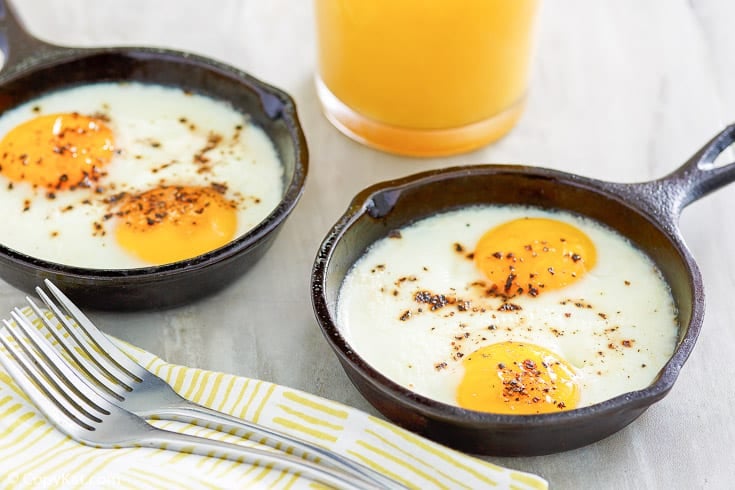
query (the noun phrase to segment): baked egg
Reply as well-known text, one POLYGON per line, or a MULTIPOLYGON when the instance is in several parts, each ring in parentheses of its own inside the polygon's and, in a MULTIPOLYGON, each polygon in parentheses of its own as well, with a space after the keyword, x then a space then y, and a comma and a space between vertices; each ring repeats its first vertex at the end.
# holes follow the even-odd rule
POLYGON ((477 411, 518 415, 552 413, 591 405, 650 385, 675 349, 678 331, 677 312, 669 287, 654 263, 628 240, 600 223, 571 213, 518 206, 474 206, 430 216, 393 232, 374 243, 350 269, 338 293, 336 324, 349 346, 377 371, 406 388, 431 399, 477 411))
POLYGON ((6 230, 1 240, 3 245, 29 256, 71 266, 105 269, 123 269, 165 264, 192 258, 221 247, 254 228, 279 204, 283 189, 282 178, 283 170, 274 146, 264 131, 227 103, 172 87, 135 83, 97 83, 52 92, 7 111, 0 116, 0 204, 5 215, 6 230))

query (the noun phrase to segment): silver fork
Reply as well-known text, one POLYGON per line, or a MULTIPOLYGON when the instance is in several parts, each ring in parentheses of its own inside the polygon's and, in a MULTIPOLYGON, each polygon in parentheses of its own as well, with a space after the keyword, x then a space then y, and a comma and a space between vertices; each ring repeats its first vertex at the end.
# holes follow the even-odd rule
MULTIPOLYGON (((68 297, 48 279, 43 282, 64 311, 40 288, 36 288, 36 292, 69 336, 59 335, 56 326, 31 299, 27 299, 36 316, 42 320, 66 356, 72 359, 88 382, 93 383, 97 392, 110 402, 144 419, 175 420, 231 433, 258 435, 258 442, 280 450, 291 449, 295 454, 318 459, 320 464, 337 469, 383 488, 405 488, 397 482, 374 470, 322 447, 260 425, 210 409, 182 397, 164 380, 152 373, 136 362, 110 341, 68 297), (81 356, 76 347, 83 351, 81 356)), ((14 315, 23 315, 17 307, 14 315)))
POLYGON ((110 402, 95 391, 82 376, 78 375, 29 320, 21 312, 12 312, 14 323, 3 319, 4 326, 0 330, 0 343, 8 353, 0 353, 0 362, 18 385, 51 423, 73 439, 83 444, 102 448, 141 447, 157 448, 226 459, 262 466, 267 465, 279 469, 302 474, 316 481, 336 488, 373 489, 377 487, 342 471, 319 465, 311 461, 279 452, 249 447, 157 428, 149 424, 142 418, 110 402))

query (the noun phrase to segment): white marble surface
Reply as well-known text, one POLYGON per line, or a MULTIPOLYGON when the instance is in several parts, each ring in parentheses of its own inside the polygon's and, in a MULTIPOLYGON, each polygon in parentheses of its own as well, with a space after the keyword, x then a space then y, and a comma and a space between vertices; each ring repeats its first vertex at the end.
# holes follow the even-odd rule
MULTIPOLYGON (((64 45, 154 45, 196 52, 228 62, 288 91, 296 99, 310 148, 311 166, 306 192, 273 248, 251 272, 220 294, 192 305, 168 311, 133 314, 94 314, 105 330, 176 363, 260 378, 295 387, 376 413, 351 386, 321 334, 312 313, 308 285, 312 261, 322 238, 356 192, 375 181, 453 164, 507 162, 536 164, 608 180, 643 181, 673 170, 727 123, 735 122, 735 28, 735 3, 730 0, 624 0, 613 2, 562 0, 544 2, 540 16, 533 80, 527 112, 516 129, 500 143, 472 153, 449 158, 421 160, 391 156, 357 145, 340 134, 321 116, 312 81, 314 66, 314 35, 310 2, 287 0, 218 0, 209 2, 185 0, 18 0, 14 1, 29 30, 45 40, 64 45)), ((730 294, 735 286, 735 185, 692 204, 682 215, 681 230, 702 270, 708 296, 705 324, 695 349, 672 392, 630 426, 604 441, 567 453, 531 458, 491 458, 498 463, 543 475, 555 489, 612 488, 732 488, 735 483, 735 367, 735 315, 730 294)), ((23 295, 0 281, 0 312, 21 303, 23 295)))

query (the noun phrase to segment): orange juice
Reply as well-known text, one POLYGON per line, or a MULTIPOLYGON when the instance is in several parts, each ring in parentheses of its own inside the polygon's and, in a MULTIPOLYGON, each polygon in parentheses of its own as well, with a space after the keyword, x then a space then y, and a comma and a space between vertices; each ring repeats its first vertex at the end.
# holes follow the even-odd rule
POLYGON ((532 48, 532 31, 538 0, 315 0, 318 41, 319 70, 317 83, 320 97, 328 117, 343 131, 364 142, 393 152, 424 155, 454 153, 482 145, 500 137, 514 125, 521 112, 528 83, 529 64, 532 48), (443 136, 452 140, 447 147, 439 141, 443 136))

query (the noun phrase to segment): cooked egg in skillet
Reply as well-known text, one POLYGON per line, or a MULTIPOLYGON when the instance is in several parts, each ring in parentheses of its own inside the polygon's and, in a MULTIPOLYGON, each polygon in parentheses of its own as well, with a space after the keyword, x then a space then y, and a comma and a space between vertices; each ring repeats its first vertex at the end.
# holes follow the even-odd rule
POLYGON ((350 347, 377 370, 400 385, 430 398, 474 410, 498 413, 529 414, 556 412, 594 404, 649 385, 673 352, 677 337, 677 314, 669 288, 650 259, 617 233, 588 219, 570 214, 516 206, 469 207, 433 216, 396 231, 372 245, 346 276, 338 297, 337 324, 350 347))
POLYGON ((30 256, 72 266, 117 269, 163 264, 194 257, 222 246, 256 226, 277 206, 282 194, 282 167, 273 145, 263 130, 250 122, 248 117, 223 102, 170 87, 132 83, 100 83, 54 92, 7 111, 0 118, 0 201, 6 225, 1 244, 30 256))

